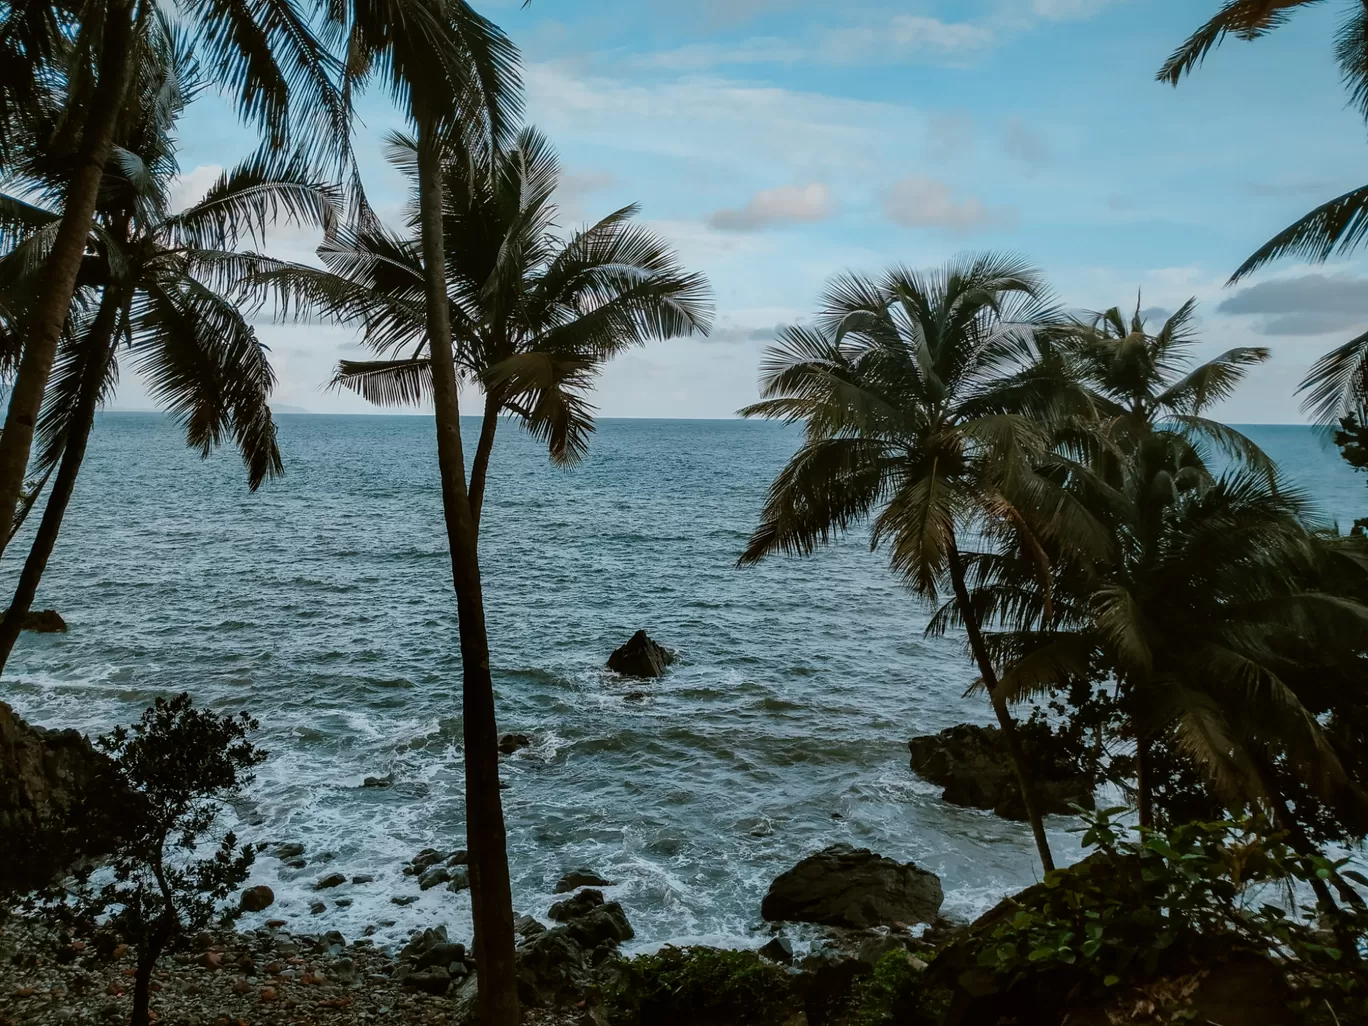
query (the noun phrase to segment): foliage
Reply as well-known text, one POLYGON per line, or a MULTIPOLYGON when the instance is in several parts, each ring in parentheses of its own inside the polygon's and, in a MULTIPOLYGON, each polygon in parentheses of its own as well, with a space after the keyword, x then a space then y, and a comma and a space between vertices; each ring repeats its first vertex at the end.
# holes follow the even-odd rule
POLYGON ((756 952, 707 948, 666 946, 658 952, 621 961, 615 976, 605 991, 605 1008, 611 1026, 692 1026, 696 1023, 726 1023, 738 1026, 777 1026, 796 1013, 799 1003, 790 976, 780 967, 760 957, 756 952))
POLYGON ((48 903, 50 913, 103 924, 103 928, 138 949, 137 993, 146 999, 146 986, 157 957, 180 936, 219 921, 227 925, 236 916, 236 909, 223 904, 248 876, 256 850, 240 845, 231 830, 203 857, 196 857, 201 845, 214 826, 221 804, 252 780, 252 769, 266 758, 247 738, 258 724, 245 713, 229 717, 194 708, 188 693, 169 699, 158 698, 130 728, 118 727, 95 745, 112 759, 119 784, 138 799, 127 807, 122 835, 105 868, 93 876, 86 869, 71 895, 48 903))
MULTIPOLYGON (((1281 836, 1250 820, 1182 824, 1165 830, 1129 829, 1115 820, 1125 809, 1114 808, 1084 815, 1083 844, 1095 852, 1077 865, 1047 874, 1043 882, 1018 896, 980 943, 978 964, 1014 980, 1069 967, 1100 991, 1197 968, 1205 955, 1237 946, 1285 959, 1302 992, 1334 997, 1342 1009, 1367 1009, 1368 983, 1359 972, 1357 951, 1341 949, 1339 941, 1317 928, 1314 915, 1296 916, 1295 887, 1315 877, 1326 880, 1339 866, 1318 857, 1303 857, 1292 850, 1281 836), (1263 900, 1282 896, 1282 903, 1263 900)), ((1345 912, 1340 935, 1360 946, 1368 939, 1368 918, 1345 912)))
POLYGON ((871 973, 857 978, 848 1008, 839 1018, 839 1026, 918 1026, 939 1021, 922 986, 923 969, 916 967, 905 952, 895 950, 887 953, 876 963, 871 973))

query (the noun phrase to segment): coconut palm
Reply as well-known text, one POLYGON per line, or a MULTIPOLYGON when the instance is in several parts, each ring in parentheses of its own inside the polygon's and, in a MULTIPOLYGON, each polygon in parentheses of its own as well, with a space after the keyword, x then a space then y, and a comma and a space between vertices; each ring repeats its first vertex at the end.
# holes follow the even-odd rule
MULTIPOLYGON (((61 217, 46 241, 43 274, 35 281, 36 301, 25 319, 25 337, 0 438, 0 548, 7 540, 24 481, 38 417, 91 235, 103 177, 115 140, 117 125, 147 45, 169 14, 151 0, 105 0, 81 5, 73 21, 73 39, 58 46, 45 34, 58 20, 42 5, 22 0, 10 6, 0 36, 9 50, 19 52, 22 66, 0 74, 0 91, 9 110, 24 102, 27 88, 35 82, 55 96, 63 117, 45 144, 52 153, 60 147, 71 164, 59 206, 61 217)), ((214 83, 245 119, 259 127, 274 150, 302 144, 317 152, 344 153, 349 135, 349 112, 335 81, 336 63, 315 33, 316 9, 300 0, 262 0, 249 6, 222 0, 177 0, 176 20, 187 27, 214 83)))
MULTIPOLYGON (((324 269, 261 260, 251 286, 272 288, 280 311, 358 324, 378 360, 342 362, 335 381, 377 404, 435 404, 444 431, 457 428, 454 390, 444 398, 442 378, 478 386, 484 395, 481 427, 467 482, 458 434, 443 450, 443 491, 458 591, 466 687, 467 795, 486 803, 486 819, 470 821, 471 836, 503 858, 503 825, 498 810, 497 757, 488 651, 478 570, 478 539, 487 473, 501 417, 511 416, 546 444, 555 463, 573 464, 586 450, 595 412, 586 397, 602 364, 627 347, 708 330, 708 288, 701 276, 685 273, 661 238, 633 221, 636 207, 626 207, 581 230, 558 234, 555 195, 560 164, 542 135, 526 127, 507 148, 455 133, 447 135, 440 171, 442 216, 438 231, 446 249, 435 270, 442 283, 441 320, 453 328, 445 355, 433 326, 428 249, 433 236, 426 203, 423 139, 393 137, 390 156, 412 182, 420 210, 399 233, 376 227, 338 230, 318 250, 324 269), (485 752, 490 764, 477 773, 485 752)), ((484 898, 486 916, 493 916, 496 894, 484 898)))
POLYGON ((1043 570, 1051 549, 1105 549, 1107 540, 1067 493, 1039 469, 1055 461, 1051 425, 1086 408, 1086 397, 1055 345, 1062 322, 1038 273, 1016 259, 991 254, 958 260, 931 274, 896 267, 877 279, 848 275, 829 284, 816 325, 788 327, 769 351, 761 370, 762 401, 741 411, 746 416, 806 423, 805 442, 776 479, 741 563, 753 563, 776 551, 805 554, 856 523, 872 518, 872 547, 888 544, 892 568, 917 591, 932 598, 948 580, 972 654, 1008 747, 1043 865, 1054 868, 1039 807, 1011 711, 984 638, 978 603, 970 593, 967 552, 986 543, 1019 548, 1043 570))
MULTIPOLYGON (((106 174, 96 215, 96 244, 82 266, 74 311, 68 322, 38 426, 38 471, 44 476, 57 470, 46 507, 0 632, 0 672, 11 652, 52 551, 80 469, 96 410, 115 390, 121 346, 148 379, 153 398, 180 417, 189 444, 205 454, 230 437, 241 451, 252 490, 282 469, 268 399, 274 380, 264 347, 232 301, 212 286, 239 239, 281 219, 323 226, 332 220, 337 190, 312 180, 302 158, 259 153, 223 175, 200 200, 177 214, 170 210, 168 196, 178 169, 171 134, 174 122, 204 82, 184 40, 178 48, 169 33, 150 37, 123 135, 117 141, 111 171, 106 174)), ((26 162, 20 182, 38 202, 0 195, 11 226, 10 247, 0 258, 0 296, 24 296, 41 266, 30 252, 62 217, 42 204, 42 197, 61 198, 65 165, 38 151, 26 162)), ((11 301, 22 326, 23 302, 11 301)))
MULTIPOLYGON (((1228 285, 1279 259, 1290 256, 1321 264, 1335 255, 1345 256, 1355 251, 1368 233, 1368 185, 1350 191, 1319 206, 1267 241, 1234 272, 1228 285)), ((1257 39, 1285 23, 1298 9, 1318 4, 1324 0, 1232 0, 1173 53, 1160 71, 1159 78, 1174 85, 1201 64, 1209 52, 1229 34, 1248 40, 1257 39)), ((1319 423, 1330 425, 1347 416, 1362 413, 1368 400, 1368 332, 1327 353, 1314 364, 1299 390, 1307 394, 1304 407, 1319 423)), ((1335 42, 1335 57, 1353 104, 1368 119, 1368 6, 1346 0, 1346 12, 1335 42)))
POLYGON ((1198 340, 1194 330, 1196 299, 1189 299, 1151 335, 1137 299, 1135 311, 1128 319, 1117 306, 1078 322, 1075 345, 1079 371, 1094 393, 1094 408, 1115 453, 1128 453, 1157 430, 1179 435, 1201 457, 1212 455, 1212 448, 1271 477, 1274 471, 1272 462, 1249 437, 1206 415, 1211 406, 1232 394, 1250 367, 1269 359, 1266 347, 1236 347, 1194 367, 1191 350, 1198 340))

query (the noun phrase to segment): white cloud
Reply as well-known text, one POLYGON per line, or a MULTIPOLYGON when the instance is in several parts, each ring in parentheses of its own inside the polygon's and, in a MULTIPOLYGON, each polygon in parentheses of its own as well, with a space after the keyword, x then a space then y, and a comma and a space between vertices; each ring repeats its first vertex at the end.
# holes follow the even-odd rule
POLYGON ((923 228, 936 228, 956 233, 964 233, 981 228, 1010 223, 1013 218, 1009 211, 991 209, 976 198, 959 198, 950 184, 925 176, 913 175, 894 183, 885 193, 883 199, 884 213, 889 220, 904 227, 923 228))
POLYGON ((221 165, 199 165, 188 172, 177 176, 173 179, 169 191, 170 207, 173 212, 180 212, 201 199, 207 191, 225 171, 221 165))
POLYGON ((1049 163, 1051 154, 1048 143, 1043 136, 1031 130, 1018 118, 1011 118, 1005 123, 1003 139, 1003 148, 1011 156, 1029 165, 1038 167, 1049 163))
POLYGON ((991 47, 995 41, 995 33, 985 25, 966 22, 945 22, 935 18, 912 15, 898 15, 886 24, 854 27, 837 30, 831 33, 819 50, 824 60, 845 63, 873 60, 899 60, 915 56, 951 57, 980 52, 991 47))
POLYGON ((751 231, 787 224, 817 222, 830 216, 832 209, 830 189, 824 183, 811 183, 803 186, 789 185, 759 191, 741 208, 717 210, 706 219, 712 227, 724 231, 751 231))

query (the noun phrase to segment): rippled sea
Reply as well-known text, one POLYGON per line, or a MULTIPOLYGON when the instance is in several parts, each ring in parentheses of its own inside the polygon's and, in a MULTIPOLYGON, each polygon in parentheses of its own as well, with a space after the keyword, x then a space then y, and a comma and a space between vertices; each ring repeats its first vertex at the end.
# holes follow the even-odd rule
MULTIPOLYGON (((645 949, 670 941, 747 943, 768 881, 809 851, 842 840, 915 862, 943 877, 948 914, 970 915, 1037 878, 1028 829, 946 804, 908 769, 906 739, 965 720, 990 721, 987 704, 961 695, 973 675, 957 638, 924 639, 927 608, 896 584, 860 534, 809 558, 776 558, 757 568, 734 567, 772 476, 796 446, 795 431, 752 422, 611 421, 602 423, 588 460, 570 472, 550 467, 538 445, 510 425, 502 427, 492 469, 481 551, 501 730, 528 733, 535 744, 505 762, 505 800, 516 907, 542 915, 560 874, 585 864, 611 879, 645 949), (658 683, 625 682, 601 669, 610 651, 641 627, 682 656, 658 683)), ((23 637, 0 693, 33 722, 94 732, 136 717, 154 695, 184 690, 217 710, 251 709, 270 757, 233 818, 249 840, 303 842, 311 865, 299 871, 263 856, 251 881, 274 887, 278 904, 246 922, 278 915, 302 931, 342 930, 349 938, 376 924, 382 941, 437 922, 468 936, 469 897, 437 888, 401 909, 389 897, 418 891, 401 864, 423 847, 456 848, 464 843, 459 656, 429 419, 418 417, 280 416, 286 476, 250 495, 241 466, 230 453, 202 461, 185 449, 172 422, 156 414, 109 414, 101 417, 67 523, 37 601, 67 618, 70 634, 23 637), (332 871, 377 878, 324 893, 325 912, 311 915, 312 883, 332 871), (362 788, 364 777, 394 774, 391 789, 362 788)), ((1248 429, 1323 508, 1344 524, 1368 510, 1368 490, 1307 428, 1248 429)), ((1067 860, 1079 850, 1066 818, 1051 821, 1052 844, 1067 860)), ((24 534, 0 571, 9 587, 28 538, 24 534)))

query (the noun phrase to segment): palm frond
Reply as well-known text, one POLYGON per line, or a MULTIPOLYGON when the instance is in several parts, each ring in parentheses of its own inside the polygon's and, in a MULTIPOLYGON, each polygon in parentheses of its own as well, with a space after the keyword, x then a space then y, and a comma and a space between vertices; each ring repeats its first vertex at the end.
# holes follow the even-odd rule
POLYGON ((1318 207, 1276 235, 1257 250, 1232 275, 1227 284, 1234 284, 1253 272, 1282 257, 1293 256, 1315 263, 1323 263, 1336 254, 1349 255, 1362 243, 1368 231, 1368 185, 1351 191, 1318 207))
POLYGON ((374 361, 340 361, 329 388, 345 388, 356 393, 368 402, 378 405, 392 405, 425 406, 432 401, 432 363, 426 357, 406 360, 374 361))

